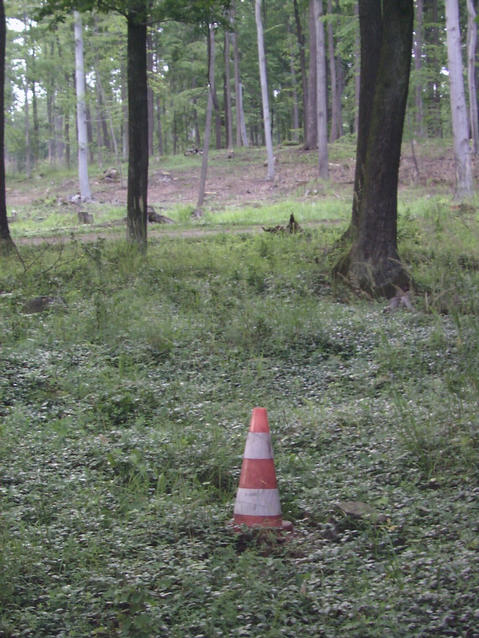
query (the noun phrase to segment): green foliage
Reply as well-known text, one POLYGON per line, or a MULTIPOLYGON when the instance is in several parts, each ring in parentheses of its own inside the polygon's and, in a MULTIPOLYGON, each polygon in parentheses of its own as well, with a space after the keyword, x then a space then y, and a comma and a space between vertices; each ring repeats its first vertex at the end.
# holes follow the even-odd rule
POLYGON ((0 280, 0 496, 0 633, 5 636, 245 636, 338 636, 473 635, 476 630, 479 587, 477 528, 479 340, 477 324, 477 217, 470 211, 452 211, 443 200, 425 200, 400 211, 400 250, 423 290, 412 298, 415 310, 386 313, 380 304, 352 298, 349 291, 329 281, 331 235, 313 231, 296 236, 223 234, 201 239, 167 239, 150 246, 146 257, 119 242, 73 243, 65 247, 22 247, 26 270, 16 259, 4 260, 0 280), (229 526, 250 414, 253 405, 267 406, 284 517, 295 522, 295 534, 286 542, 261 533, 235 534, 229 526), (41 294, 61 296, 66 302, 36 314, 24 313, 25 301, 41 294), (348 515, 335 504, 344 501, 365 502, 379 512, 375 520, 348 515), (432 300, 447 278, 458 298, 441 307, 432 300))

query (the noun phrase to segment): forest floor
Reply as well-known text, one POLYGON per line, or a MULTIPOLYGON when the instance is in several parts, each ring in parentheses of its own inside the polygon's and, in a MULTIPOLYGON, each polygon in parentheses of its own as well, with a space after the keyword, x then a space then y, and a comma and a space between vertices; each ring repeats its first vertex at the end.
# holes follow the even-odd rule
POLYGON ((159 638, 296 638, 300 636, 391 638, 479 638, 479 412, 479 219, 477 198, 463 206, 452 200, 454 169, 451 156, 438 146, 417 148, 419 175, 406 145, 401 170, 397 249, 417 286, 409 307, 385 306, 384 301, 360 297, 330 275, 339 253, 334 247, 351 214, 354 149, 351 142, 331 145, 331 180, 326 185, 316 178, 316 155, 291 148, 278 149, 278 178, 266 183, 262 149, 244 149, 228 160, 224 152, 212 152, 204 219, 192 221, 201 157, 169 157, 151 164, 150 202, 176 224, 150 226, 148 257, 118 241, 80 241, 124 236, 125 192, 120 183, 91 178, 96 201, 81 207, 70 200, 76 189, 75 175, 48 171, 29 180, 8 177, 10 228, 22 255, 1 260, 0 292, 0 638, 34 637, 159 638), (294 524, 294 533, 279 537, 263 530, 234 530, 231 526, 252 406, 267 408, 283 516, 294 524), (294 235, 262 232, 261 227, 287 223, 291 211, 302 225, 319 224, 314 230, 294 235), (94 225, 80 226, 77 213, 83 210, 94 216, 94 225))
MULTIPOLYGON (((316 151, 306 151, 299 147, 277 147, 276 152, 276 173, 274 181, 267 181, 263 149, 237 149, 231 157, 227 151, 212 151, 209 164, 204 210, 210 213, 209 221, 214 221, 215 214, 226 209, 258 208, 287 200, 317 203, 323 197, 351 200, 355 163, 353 144, 338 142, 331 146, 330 159, 330 180, 328 184, 321 183, 317 176, 316 151)), ((90 181, 94 202, 89 206, 78 201, 77 180, 74 174, 50 177, 39 172, 30 179, 7 179, 7 204, 11 220, 12 235, 21 242, 36 243, 48 238, 51 241, 65 234, 65 230, 79 232, 78 239, 94 239, 124 223, 124 210, 127 194, 127 170, 115 168, 100 169, 96 166, 90 170, 90 181), (55 224, 49 224, 48 232, 43 232, 38 224, 36 233, 24 232, 16 224, 25 209, 31 221, 42 221, 53 212, 62 215, 71 213, 74 227, 59 220, 57 234, 55 224), (75 222, 79 210, 92 212, 95 221, 89 228, 75 222), (112 207, 117 207, 116 217, 103 213, 112 207)), ((174 210, 182 209, 181 222, 188 220, 196 206, 202 157, 198 154, 172 157, 151 161, 148 198, 155 211, 175 218, 174 210)), ((444 193, 451 194, 454 186, 454 161, 451 149, 443 147, 408 145, 404 146, 400 172, 400 191, 414 189, 431 194, 444 193)), ((188 235, 206 232, 205 225, 186 228, 162 228, 161 233, 188 235)), ((260 229, 260 224, 253 225, 251 229, 260 229)), ((288 223, 286 218, 279 223, 288 223)))

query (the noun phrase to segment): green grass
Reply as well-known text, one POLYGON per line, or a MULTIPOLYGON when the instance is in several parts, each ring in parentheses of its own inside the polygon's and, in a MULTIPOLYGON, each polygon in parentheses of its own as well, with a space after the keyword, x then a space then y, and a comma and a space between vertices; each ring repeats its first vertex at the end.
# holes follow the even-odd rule
POLYGON ((170 637, 387 636, 475 636, 478 623, 478 470, 479 426, 477 404, 479 361, 477 219, 464 230, 462 217, 442 211, 437 225, 433 205, 417 213, 412 202, 400 223, 401 253, 422 289, 413 300, 415 312, 384 313, 384 304, 358 299, 329 279, 334 254, 329 250, 341 229, 332 225, 297 236, 224 234, 198 239, 166 238, 151 243, 146 259, 120 242, 72 243, 65 247, 21 247, 26 268, 13 258, 3 262, 0 278, 0 635, 7 637, 170 637), (268 408, 283 514, 295 524, 295 534, 285 543, 266 534, 235 534, 230 526, 250 413, 255 404, 268 408), (66 302, 37 315, 24 314, 23 303, 39 294, 61 296, 66 302), (380 515, 374 520, 347 516, 335 505, 339 501, 359 501, 371 505, 380 515))

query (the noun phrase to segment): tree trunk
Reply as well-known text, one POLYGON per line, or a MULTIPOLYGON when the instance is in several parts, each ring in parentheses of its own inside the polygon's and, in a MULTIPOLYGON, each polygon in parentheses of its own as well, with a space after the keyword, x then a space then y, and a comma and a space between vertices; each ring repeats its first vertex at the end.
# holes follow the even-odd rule
POLYGON ((422 68, 423 44, 423 0, 417 0, 416 19, 414 53, 414 60, 416 75, 415 104, 416 108, 416 135, 421 138, 424 137, 424 117, 423 94, 422 68))
POLYGON ((314 11, 315 0, 310 0, 309 5, 309 38, 310 42, 309 51, 309 71, 308 80, 307 103, 307 110, 305 136, 305 149, 312 149, 317 147, 317 107, 316 103, 317 97, 317 77, 316 62, 317 58, 316 49, 316 29, 314 17, 314 11))
MULTIPOLYGON (((48 131, 48 160, 50 165, 53 165, 56 161, 55 130, 54 113, 55 91, 55 86, 54 73, 49 70, 48 75, 46 91, 48 131)), ((53 39, 50 43, 50 58, 53 59, 54 53, 54 43, 53 39)))
POLYGON ((424 31, 426 48, 428 52, 428 74, 431 79, 427 82, 427 131, 429 136, 434 137, 443 137, 443 128, 441 112, 441 98, 442 66, 441 51, 443 47, 440 36, 440 23, 438 5, 438 0, 423 0, 423 7, 425 20, 429 25, 424 31))
POLYGON ((36 86, 36 59, 35 52, 33 49, 31 58, 32 78, 31 84, 32 104, 33 134, 32 146, 33 156, 33 163, 35 164, 39 159, 39 135, 40 127, 38 113, 38 104, 36 86))
POLYGON ((233 149, 233 133, 232 110, 231 87, 230 60, 230 33, 225 30, 224 37, 224 107, 226 131, 226 149, 233 149))
POLYGON ((303 93, 302 97, 303 113, 303 140, 306 140, 306 132, 307 126, 306 121, 307 117, 308 89, 305 48, 305 39, 301 21, 299 9, 297 0, 293 0, 296 31, 296 35, 298 44, 300 60, 300 66, 302 89, 303 93))
POLYGON ((473 152, 475 156, 479 153, 479 129, 476 74, 477 33, 476 11, 473 0, 467 0, 468 17, 467 38, 468 70, 469 106, 469 114, 473 152))
POLYGON ((31 131, 30 125, 29 92, 30 58, 30 45, 29 23, 26 11, 25 3, 23 3, 24 40, 25 74, 23 83, 24 93, 25 136, 25 171, 27 178, 31 178, 32 164, 31 131))
POLYGON ((25 127, 25 171, 27 178, 31 177, 32 166, 31 157, 31 145, 30 122, 29 107, 28 82, 26 76, 24 79, 24 105, 25 127))
POLYGON ((349 251, 335 267, 335 274, 350 281, 353 286, 379 296, 395 296, 398 287, 404 289, 409 288, 409 276, 401 264, 397 250, 397 194, 399 163, 410 72, 414 6, 414 0, 360 0, 359 7, 361 54, 361 75, 359 124, 352 220, 349 234, 352 244, 349 251))
POLYGON ((80 13, 74 10, 75 59, 76 96, 77 98, 77 120, 78 142, 78 170, 80 193, 81 201, 91 201, 91 196, 88 175, 88 150, 86 120, 85 97, 85 81, 83 61, 83 44, 82 23, 80 13))
POLYGON ((65 160, 67 169, 71 169, 71 154, 70 131, 70 115, 68 112, 65 116, 64 127, 64 131, 65 153, 65 160))
POLYGON ((459 13, 458 0, 446 0, 446 21, 450 95, 456 171, 456 177, 455 198, 460 200, 471 195, 473 191, 470 147, 469 142, 469 135, 468 116, 464 88, 460 30, 459 23, 459 13))
MULTIPOLYGON (((293 133, 292 137, 293 141, 298 142, 300 124, 299 121, 298 87, 296 75, 295 62, 295 58, 292 48, 289 55, 290 61, 290 69, 292 92, 292 98, 293 102, 292 107, 292 127, 293 133)), ((288 35, 291 31, 290 25, 288 22, 288 35)))
POLYGON ((214 96, 214 84, 215 52, 214 26, 210 24, 208 27, 208 97, 203 151, 199 190, 197 205, 195 211, 195 217, 202 217, 202 208, 204 201, 208 164, 208 159, 211 131, 211 127, 214 96))
POLYGON ((157 126, 157 131, 158 155, 161 157, 164 153, 164 147, 162 125, 162 102, 159 96, 157 96, 156 99, 157 126))
MULTIPOLYGON (((152 156, 154 152, 154 103, 153 92, 150 81, 148 83, 148 147, 149 155, 152 156)), ((153 75, 153 44, 151 35, 147 34, 147 75, 153 75)))
POLYGON ((5 179, 4 144, 4 93, 5 71, 5 56, 6 26, 4 6, 3 0, 0 0, 0 255, 9 253, 15 248, 12 240, 10 234, 7 216, 5 179))
MULTIPOLYGON (((242 88, 240 76, 239 52, 237 33, 235 29, 231 34, 233 47, 234 73, 236 117, 236 144, 238 147, 243 146, 247 147, 248 143, 243 106, 242 92, 242 88)), ((234 22, 234 10, 233 8, 231 13, 233 24, 234 22)))
POLYGON ((318 161, 319 175, 321 179, 329 179, 328 158, 328 128, 327 105, 327 87, 326 64, 325 41, 324 25, 321 19, 323 12, 322 0, 313 0, 314 4, 314 12, 316 51, 316 86, 317 94, 316 98, 317 114, 318 161))
POLYGON ((267 175, 267 179, 271 181, 274 180, 274 160, 271 127, 271 120, 269 104, 266 63, 264 44, 263 24, 261 12, 261 0, 255 0, 255 15, 257 31, 257 38, 260 78, 263 110, 263 116, 264 132, 267 154, 267 162, 268 168, 267 175))
POLYGON ((327 25, 329 66, 331 89, 331 116, 330 141, 333 142, 341 136, 340 125, 340 97, 338 106, 338 90, 337 67, 335 52, 335 47, 333 31, 333 25, 331 19, 333 14, 332 9, 332 0, 328 0, 327 10, 329 19, 327 25))
MULTIPOLYGON (((359 24, 356 30, 355 41, 354 73, 355 81, 355 106, 354 129, 354 133, 358 134, 359 128, 359 116, 360 94, 360 87, 361 83, 360 76, 360 61, 361 57, 360 48, 360 41, 359 24)), ((359 0, 357 0, 354 7, 355 17, 359 23, 359 0)))
POLYGON ((122 63, 121 70, 121 94, 122 124, 121 128, 122 150, 122 156, 123 160, 127 160, 129 152, 128 147, 128 91, 127 87, 128 83, 127 76, 127 70, 122 63))
POLYGON ((147 238, 147 199, 148 177, 148 109, 147 74, 147 51, 146 0, 131 0, 130 5, 130 11, 127 18, 128 44, 127 48, 128 100, 129 109, 128 116, 128 144, 129 148, 128 169, 127 216, 127 239, 131 242, 137 244, 142 250, 146 250, 147 238))

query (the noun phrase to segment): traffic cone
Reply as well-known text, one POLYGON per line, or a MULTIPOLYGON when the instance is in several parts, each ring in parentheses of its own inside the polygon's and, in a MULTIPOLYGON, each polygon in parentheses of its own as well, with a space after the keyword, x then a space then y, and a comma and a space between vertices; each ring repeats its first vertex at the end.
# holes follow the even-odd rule
POLYGON ((234 523, 235 527, 242 525, 283 530, 292 530, 292 525, 288 520, 283 522, 277 484, 267 412, 265 408, 255 407, 252 412, 250 427, 246 443, 239 484, 234 509, 234 523))

